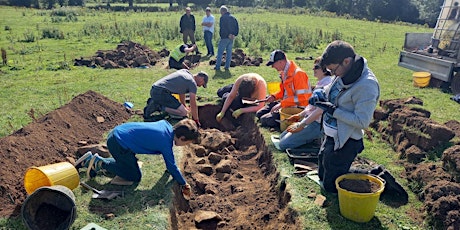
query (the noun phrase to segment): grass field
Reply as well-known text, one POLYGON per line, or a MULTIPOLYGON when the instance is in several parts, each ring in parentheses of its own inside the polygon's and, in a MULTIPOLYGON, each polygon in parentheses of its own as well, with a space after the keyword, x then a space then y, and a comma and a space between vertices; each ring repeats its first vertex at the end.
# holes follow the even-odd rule
MULTIPOLYGON (((120 41, 129 40, 148 46, 153 50, 170 49, 181 42, 178 25, 181 12, 166 12, 148 13, 95 11, 78 8, 59 9, 50 11, 20 8, 0 7, 0 46, 6 50, 8 55, 8 66, 0 66, 0 137, 6 136, 32 121, 27 112, 33 108, 38 115, 43 115, 67 103, 75 96, 91 89, 119 102, 132 101, 137 109, 142 109, 148 96, 151 83, 173 71, 161 65, 148 69, 122 69, 106 70, 98 68, 74 67, 72 62, 76 58, 93 56, 97 50, 113 50, 120 41)), ((401 98, 416 96, 424 100, 424 107, 432 112, 432 119, 442 123, 458 117, 459 105, 450 100, 450 95, 433 88, 416 88, 412 86, 412 72, 397 66, 399 52, 403 44, 405 32, 431 32, 431 29, 420 26, 401 25, 327 17, 323 15, 311 15, 299 10, 270 11, 259 9, 229 8, 239 20, 241 31, 234 46, 242 49, 250 56, 260 56, 266 61, 270 52, 276 48, 286 49, 288 58, 319 56, 330 41, 340 39, 350 42, 359 54, 368 59, 369 65, 379 80, 381 88, 381 99, 401 98)), ((148 156, 144 161, 144 177, 138 189, 147 191, 120 208, 120 215, 113 220, 107 220, 86 210, 91 198, 88 193, 82 194, 79 188, 74 190, 77 197, 78 217, 74 224, 74 229, 79 229, 89 222, 96 222, 109 229, 166 229, 168 225, 169 206, 171 201, 170 182, 166 188, 151 187, 159 180, 164 167, 158 159, 148 156), (144 202, 147 197, 158 202, 153 204, 144 202)), ((395 209, 381 202, 376 209, 376 218, 365 224, 357 224, 347 220, 339 215, 337 202, 335 196, 329 197, 333 204, 326 208, 317 207, 307 196, 311 191, 319 192, 319 188, 307 179, 291 176, 288 180, 293 193, 291 207, 299 212, 305 229, 429 229, 429 227, 405 214, 419 209, 421 205, 414 194, 410 194, 410 204, 395 209)), ((266 66, 230 68, 230 76, 217 75, 207 63, 203 62, 195 71, 204 70, 211 76, 207 89, 199 89, 198 95, 212 98, 219 87, 231 83, 241 74, 255 71, 270 81, 277 81, 277 71, 266 66)), ((398 157, 388 144, 378 141, 370 142, 366 140, 362 156, 384 165, 397 176, 403 169, 394 162, 398 157)), ((274 150, 274 156, 282 175, 292 175, 293 169, 284 153, 274 150)), ((19 218, 0 219, 0 229, 24 229, 19 218)), ((298 64, 312 77, 312 60, 299 60, 298 64)), ((205 50, 201 32, 197 36, 199 48, 205 50)), ((199 22, 205 12, 196 10, 195 15, 199 22)), ((263 129, 268 144, 270 132, 263 129)), ((217 21, 220 16, 215 13, 217 21)))

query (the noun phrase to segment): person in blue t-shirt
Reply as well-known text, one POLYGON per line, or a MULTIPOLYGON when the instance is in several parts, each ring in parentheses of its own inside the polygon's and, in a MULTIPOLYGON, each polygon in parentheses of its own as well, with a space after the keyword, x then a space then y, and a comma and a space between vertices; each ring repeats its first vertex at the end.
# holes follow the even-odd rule
POLYGON ((87 167, 87 174, 88 178, 95 177, 98 171, 103 169, 117 176, 112 180, 112 184, 125 185, 130 185, 141 180, 142 175, 141 170, 138 164, 138 160, 135 155, 138 154, 161 154, 165 162, 167 170, 172 176, 183 188, 184 196, 190 193, 190 185, 188 185, 176 164, 173 152, 173 146, 184 146, 189 144, 198 140, 199 136, 198 126, 192 119, 183 119, 173 126, 165 120, 154 122, 129 122, 116 126, 109 134, 107 140, 107 146, 113 158, 104 158, 98 155, 88 152, 78 159, 75 163, 76 170, 87 167))

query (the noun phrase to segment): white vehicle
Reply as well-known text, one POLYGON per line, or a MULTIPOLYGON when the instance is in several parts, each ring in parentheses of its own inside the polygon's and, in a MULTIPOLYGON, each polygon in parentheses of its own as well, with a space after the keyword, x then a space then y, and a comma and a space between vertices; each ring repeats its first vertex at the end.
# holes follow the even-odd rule
POLYGON ((460 93, 460 4, 460 0, 445 0, 442 7, 433 33, 406 33, 403 52, 401 51, 398 65, 415 71, 427 72, 431 73, 432 78, 430 84, 437 87, 441 87, 445 89, 450 89, 455 95, 460 93))

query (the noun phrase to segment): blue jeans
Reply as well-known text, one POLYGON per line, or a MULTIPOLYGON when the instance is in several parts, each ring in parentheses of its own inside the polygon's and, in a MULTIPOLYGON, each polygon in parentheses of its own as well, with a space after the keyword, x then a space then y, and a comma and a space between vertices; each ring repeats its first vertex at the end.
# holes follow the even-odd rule
POLYGON ((207 30, 205 31, 204 32, 204 39, 207 50, 207 54, 210 55, 214 55, 214 50, 212 42, 213 34, 213 33, 207 30))
POLYGON ((302 130, 296 133, 291 133, 287 131, 283 131, 280 136, 280 140, 279 147, 280 147, 282 151, 284 151, 288 148, 296 148, 305 144, 312 142, 317 139, 321 138, 322 134, 321 132, 320 125, 318 122, 314 121, 308 125, 302 130))
POLYGON ((216 60, 216 64, 215 69, 218 70, 219 70, 221 65, 223 53, 225 49, 226 52, 226 56, 225 69, 229 69, 231 61, 232 54, 233 40, 228 38, 223 39, 221 38, 218 45, 218 50, 216 60))
POLYGON ((113 158, 103 158, 102 168, 108 171, 129 181, 139 182, 141 180, 142 174, 137 162, 139 160, 135 156, 134 152, 128 149, 124 149, 118 142, 111 132, 107 140, 107 146, 113 158))

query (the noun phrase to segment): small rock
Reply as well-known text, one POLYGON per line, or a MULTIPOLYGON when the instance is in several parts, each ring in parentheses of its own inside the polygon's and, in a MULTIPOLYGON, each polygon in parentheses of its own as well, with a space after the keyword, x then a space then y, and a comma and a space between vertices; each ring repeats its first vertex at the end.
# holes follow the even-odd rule
POLYGON ((97 115, 96 120, 98 123, 102 123, 106 121, 105 120, 103 117, 99 116, 98 117, 97 115))
POLYGON ((211 220, 218 220, 218 221, 222 220, 222 217, 217 213, 212 211, 208 211, 198 210, 195 215, 194 219, 196 223, 200 223, 204 221, 211 220))
POLYGON ((319 206, 321 207, 325 207, 327 205, 326 198, 325 196, 321 195, 317 195, 315 200, 314 203, 319 206))

